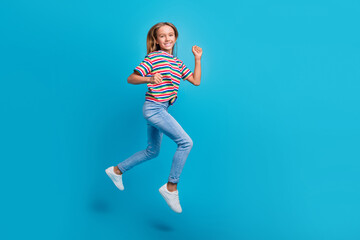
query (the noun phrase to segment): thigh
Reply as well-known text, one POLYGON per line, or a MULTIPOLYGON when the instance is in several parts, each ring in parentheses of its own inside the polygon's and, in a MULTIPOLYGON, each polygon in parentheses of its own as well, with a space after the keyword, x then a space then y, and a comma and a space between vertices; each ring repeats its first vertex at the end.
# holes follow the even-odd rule
POLYGON ((184 140, 189 140, 190 138, 188 135, 181 126, 175 119, 175 118, 168 113, 165 109, 164 109, 153 115, 147 119, 148 123, 169 137, 174 141, 178 143, 184 140))
POLYGON ((160 130, 153 126, 148 122, 147 123, 148 142, 148 145, 153 147, 156 148, 160 148, 161 143, 163 135, 163 134, 160 130))

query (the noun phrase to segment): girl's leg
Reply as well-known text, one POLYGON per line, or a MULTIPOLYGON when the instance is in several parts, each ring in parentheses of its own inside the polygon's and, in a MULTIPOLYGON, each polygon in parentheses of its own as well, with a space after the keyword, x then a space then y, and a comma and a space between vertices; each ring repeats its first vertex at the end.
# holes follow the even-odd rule
POLYGON ((147 118, 147 120, 151 125, 155 127, 173 140, 178 146, 173 158, 170 174, 168 180, 169 182, 168 187, 171 186, 176 188, 176 185, 179 181, 180 175, 183 169, 184 165, 193 145, 192 139, 188 135, 183 129, 180 125, 167 111, 168 110, 163 108, 163 110, 158 112, 158 113, 147 118))
POLYGON ((160 147, 162 139, 163 134, 156 128, 147 123, 148 145, 146 149, 138 152, 134 154, 127 159, 117 165, 117 166, 121 172, 122 173, 123 173, 129 170, 133 167, 141 163, 154 158, 158 156, 160 151, 160 147))

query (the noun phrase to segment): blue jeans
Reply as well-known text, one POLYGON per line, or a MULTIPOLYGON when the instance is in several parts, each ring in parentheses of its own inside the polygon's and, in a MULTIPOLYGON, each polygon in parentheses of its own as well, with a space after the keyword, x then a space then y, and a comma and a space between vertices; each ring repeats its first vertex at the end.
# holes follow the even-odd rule
POLYGON ((182 170, 193 145, 192 140, 175 119, 167 112, 170 105, 169 101, 160 103, 148 101, 146 100, 143 106, 143 115, 147 122, 148 145, 146 149, 138 152, 134 154, 127 159, 117 165, 121 172, 123 173, 135 166, 141 163, 154 158, 159 155, 163 133, 172 139, 178 146, 176 151, 173 157, 171 169, 168 181, 174 183, 178 183, 182 170))

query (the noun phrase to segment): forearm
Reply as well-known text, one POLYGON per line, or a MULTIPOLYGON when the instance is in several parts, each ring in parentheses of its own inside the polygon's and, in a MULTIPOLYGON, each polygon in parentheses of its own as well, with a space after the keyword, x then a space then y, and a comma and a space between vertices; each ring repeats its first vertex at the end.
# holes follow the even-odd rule
POLYGON ((138 85, 136 84, 141 84, 150 83, 150 77, 143 77, 134 73, 132 73, 128 78, 128 80, 127 78, 128 83, 138 85))
POLYGON ((195 85, 200 85, 201 79, 201 59, 195 59, 195 67, 193 75, 194 79, 195 85))

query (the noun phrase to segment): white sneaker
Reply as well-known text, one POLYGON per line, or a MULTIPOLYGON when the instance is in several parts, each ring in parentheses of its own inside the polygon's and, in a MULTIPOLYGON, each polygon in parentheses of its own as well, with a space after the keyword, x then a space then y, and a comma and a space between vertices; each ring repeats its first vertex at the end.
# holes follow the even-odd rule
POLYGON ((105 171, 106 173, 114 183, 120 190, 124 190, 124 188, 122 180, 122 175, 119 175, 114 172, 114 167, 112 166, 108 168, 105 171))
POLYGON ((172 210, 178 213, 182 213, 182 209, 180 205, 179 198, 178 190, 177 190, 173 192, 168 191, 167 186, 167 182, 166 184, 162 186, 159 190, 160 193, 172 210))

